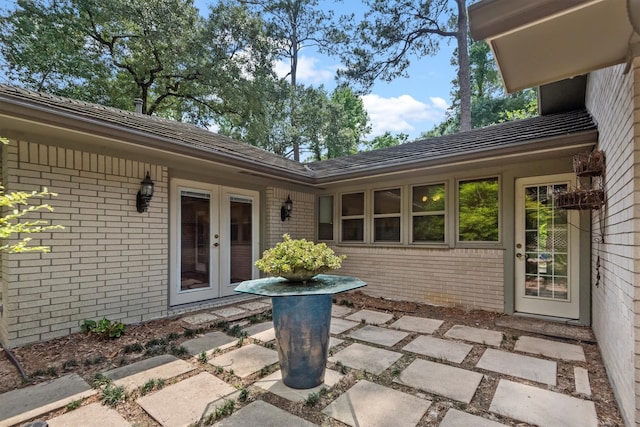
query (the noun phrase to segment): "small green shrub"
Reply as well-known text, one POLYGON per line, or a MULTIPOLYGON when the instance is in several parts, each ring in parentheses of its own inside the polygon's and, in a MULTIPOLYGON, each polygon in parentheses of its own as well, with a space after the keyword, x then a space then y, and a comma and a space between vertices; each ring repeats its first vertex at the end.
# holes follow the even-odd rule
POLYGON ((317 274, 340 268, 343 260, 346 256, 337 256, 332 249, 328 247, 325 243, 316 244, 305 239, 300 239, 294 240, 287 234, 283 234, 283 241, 278 243, 272 248, 265 251, 262 258, 255 262, 255 266, 262 271, 274 276, 287 276, 294 275, 301 271, 311 271, 317 274))
POLYGON ((208 359, 207 355, 205 351, 202 351, 198 356, 198 361, 203 364, 207 363, 208 359))
POLYGON ((82 403, 83 400, 81 399, 77 399, 79 400, 75 400, 69 403, 65 406, 66 410, 67 411, 71 411, 76 409, 80 407, 82 403))
POLYGON ((164 379, 149 379, 144 385, 140 387, 140 392, 143 396, 147 394, 155 389, 160 389, 164 387, 165 381, 164 379))
POLYGON ((126 325, 118 321, 113 322, 107 318, 103 318, 97 322, 93 320, 88 319, 83 322, 81 326, 81 331, 87 333, 93 333, 101 337, 118 338, 124 333, 126 329, 126 325))
POLYGON ((126 395, 125 388, 122 386, 116 386, 110 383, 103 388, 101 393, 100 400, 109 406, 114 407, 123 400, 125 399, 126 395))
POLYGON ((99 388, 101 387, 112 383, 112 380, 101 373, 97 373, 94 377, 92 384, 94 388, 99 388))

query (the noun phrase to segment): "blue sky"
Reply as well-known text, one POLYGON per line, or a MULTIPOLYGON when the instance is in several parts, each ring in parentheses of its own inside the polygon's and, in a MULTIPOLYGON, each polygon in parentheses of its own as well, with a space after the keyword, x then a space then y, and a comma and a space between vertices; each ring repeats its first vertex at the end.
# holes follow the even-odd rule
MULTIPOLYGON (((451 55, 454 49, 453 40, 442 40, 438 55, 419 58, 411 58, 411 64, 408 70, 409 78, 398 78, 391 82, 378 81, 374 85, 370 93, 363 96, 363 103, 368 113, 372 128, 369 139, 388 131, 395 133, 408 133, 411 139, 418 137, 420 133, 429 130, 442 121, 450 101, 451 82, 455 76, 456 70, 450 63, 451 55)), ((338 59, 320 55, 311 48, 303 49, 299 58, 298 83, 317 86, 323 84, 329 91, 335 86, 334 73, 341 65, 338 59)), ((330 0, 320 0, 320 4, 328 8, 333 8, 336 16, 352 13, 361 16, 365 9, 359 0, 345 0, 341 3, 330 0)), ((204 16, 212 0, 195 0, 195 4, 204 16)), ((0 9, 13 9, 15 4, 14 0, 0 0, 0 9)), ((284 76, 288 70, 288 64, 276 64, 276 72, 284 76)))

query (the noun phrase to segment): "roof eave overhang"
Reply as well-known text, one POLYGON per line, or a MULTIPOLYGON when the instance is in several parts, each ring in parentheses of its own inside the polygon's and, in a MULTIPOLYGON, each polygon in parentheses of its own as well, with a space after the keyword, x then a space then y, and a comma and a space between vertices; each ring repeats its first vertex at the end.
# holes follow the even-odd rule
POLYGON ((300 184, 314 185, 314 178, 308 173, 294 171, 263 163, 256 159, 241 158, 224 152, 212 152, 181 144, 177 144, 175 140, 122 126, 78 115, 67 111, 57 110, 44 106, 36 105, 10 97, 0 96, 0 115, 31 121, 36 120, 47 125, 102 137, 114 140, 168 153, 192 157, 238 168, 248 169, 254 174, 262 174, 266 176, 300 184))
POLYGON ((511 158, 530 155, 537 153, 546 153, 560 151, 572 151, 585 150, 595 146, 598 138, 597 129, 573 133, 569 135, 564 135, 528 141, 506 147, 479 151, 453 156, 432 157, 426 160, 420 160, 405 162, 400 165, 375 167, 368 166, 356 171, 342 172, 338 171, 324 176, 316 176, 315 183, 319 185, 326 185, 363 178, 373 178, 388 175, 396 175, 420 169, 451 167, 463 164, 477 164, 488 159, 511 158))
POLYGON ((507 91, 512 92, 561 80, 627 61, 631 47, 636 41, 626 0, 484 0, 469 6, 470 33, 475 40, 487 40, 491 47, 507 91))

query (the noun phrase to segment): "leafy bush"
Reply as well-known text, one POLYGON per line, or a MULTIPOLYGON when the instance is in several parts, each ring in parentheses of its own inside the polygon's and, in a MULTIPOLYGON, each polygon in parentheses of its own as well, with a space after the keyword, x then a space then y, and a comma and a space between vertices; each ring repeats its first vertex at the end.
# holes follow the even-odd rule
POLYGON ((102 337, 118 338, 124 333, 126 329, 126 325, 118 321, 112 322, 108 319, 104 318, 97 322, 92 320, 84 320, 81 326, 81 331, 87 333, 93 333, 98 335, 102 337))
POLYGON ((302 271, 308 271, 320 274, 332 270, 340 268, 342 261, 346 256, 339 256, 335 254, 333 250, 324 243, 316 244, 305 239, 300 239, 294 240, 287 234, 283 234, 283 242, 278 243, 272 248, 265 251, 262 258, 256 261, 255 265, 261 270, 271 275, 287 277, 302 271))

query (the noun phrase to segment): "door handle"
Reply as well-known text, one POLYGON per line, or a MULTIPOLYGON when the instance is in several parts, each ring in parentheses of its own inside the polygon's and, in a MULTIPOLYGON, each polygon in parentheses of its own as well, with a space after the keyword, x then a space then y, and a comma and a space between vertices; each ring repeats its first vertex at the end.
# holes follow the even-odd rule
POLYGON ((218 244, 217 242, 212 245, 214 247, 218 247, 219 246, 219 242, 218 244))
POLYGON ((519 258, 519 259, 523 257, 523 254, 521 253, 516 253, 516 257, 519 258))

